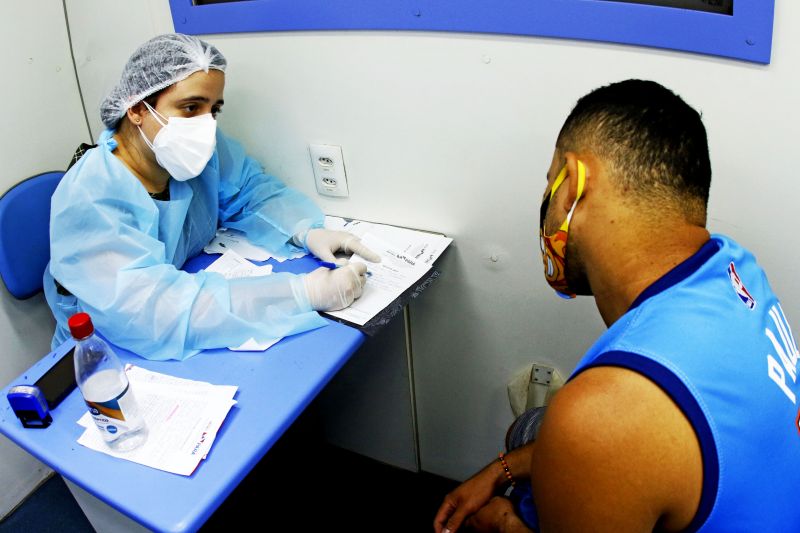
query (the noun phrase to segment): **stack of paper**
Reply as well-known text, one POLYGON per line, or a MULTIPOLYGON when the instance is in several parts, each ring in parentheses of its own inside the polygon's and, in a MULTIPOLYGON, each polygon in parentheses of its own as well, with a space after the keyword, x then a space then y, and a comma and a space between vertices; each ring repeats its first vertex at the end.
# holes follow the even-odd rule
MULTIPOLYGON (((349 261, 366 263, 369 274, 362 295, 348 307, 328 314, 358 325, 364 325, 390 304, 407 289, 422 278, 453 240, 439 234, 356 220, 348 221, 340 217, 325 216, 325 229, 347 231, 359 237, 364 244, 381 256, 381 262, 373 263, 356 254, 349 261)), ((222 253, 222 257, 210 265, 206 270, 220 273, 228 279, 268 274, 272 271, 261 271, 255 266, 247 260, 264 261, 271 257, 281 262, 287 257, 276 257, 265 250, 249 242, 241 232, 224 228, 219 230, 216 237, 204 250, 208 253, 222 253)), ((229 348, 233 350, 265 350, 280 338, 259 345, 253 338, 242 346, 229 348)), ((301 252, 289 258, 299 257, 306 254, 301 252)))
POLYGON ((239 387, 214 385, 209 383, 184 379, 153 372, 131 365, 126 365, 126 372, 148 429, 148 438, 139 448, 126 452, 116 452, 107 446, 88 412, 77 422, 86 429, 77 442, 89 448, 109 455, 173 473, 188 476, 192 474, 201 460, 205 459, 227 414, 236 402, 233 398, 239 387))
POLYGON ((354 262, 362 262, 367 265, 369 274, 362 295, 347 308, 329 314, 359 325, 364 325, 422 277, 432 267, 434 262, 453 240, 442 235, 356 220, 348 222, 336 217, 326 217, 325 228, 347 231, 361 238, 361 242, 381 256, 381 262, 373 263, 358 255, 353 255, 350 260, 354 262))
POLYGON ((273 253, 248 241, 247 237, 241 232, 237 230, 225 228, 219 228, 215 237, 209 244, 204 247, 205 252, 211 254, 223 254, 229 250, 233 250, 241 256, 254 261, 265 261, 272 258, 281 263, 286 260, 304 256, 306 252, 300 251, 286 256, 273 253))
POLYGON ((225 252, 216 260, 205 269, 206 272, 215 272, 220 274, 227 279, 232 279, 270 275, 273 270, 272 265, 267 265, 259 266, 252 263, 232 249, 225 252))

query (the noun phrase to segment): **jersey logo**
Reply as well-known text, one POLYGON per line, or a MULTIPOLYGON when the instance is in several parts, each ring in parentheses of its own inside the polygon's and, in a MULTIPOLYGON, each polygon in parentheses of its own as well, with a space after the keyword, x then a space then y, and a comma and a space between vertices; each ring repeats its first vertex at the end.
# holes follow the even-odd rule
POLYGON ((735 292, 742 302, 752 311, 756 306, 756 302, 744 285, 736 270, 733 262, 731 262, 727 270, 730 279, 735 292))

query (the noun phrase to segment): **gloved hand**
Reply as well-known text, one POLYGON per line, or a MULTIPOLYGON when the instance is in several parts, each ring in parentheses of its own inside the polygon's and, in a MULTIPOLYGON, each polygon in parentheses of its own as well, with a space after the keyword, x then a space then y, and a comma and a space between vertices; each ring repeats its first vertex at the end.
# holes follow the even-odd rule
POLYGON ((304 276, 303 280, 312 308, 319 311, 334 311, 347 307, 357 298, 361 296, 366 280, 367 266, 362 263, 350 263, 342 267, 332 270, 321 267, 304 276))
POLYGON ((316 228, 308 231, 305 241, 306 246, 311 253, 321 260, 339 265, 346 265, 349 261, 344 258, 335 258, 334 253, 340 250, 347 254, 356 253, 371 262, 380 262, 380 256, 361 243, 360 239, 354 235, 347 232, 316 228))

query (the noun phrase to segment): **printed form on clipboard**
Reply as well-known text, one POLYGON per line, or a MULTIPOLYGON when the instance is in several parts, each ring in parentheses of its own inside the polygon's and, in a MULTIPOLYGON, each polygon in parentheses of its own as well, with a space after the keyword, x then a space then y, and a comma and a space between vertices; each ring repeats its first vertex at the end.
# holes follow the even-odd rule
POLYGON ((359 237, 363 243, 381 256, 381 263, 373 263, 358 255, 353 255, 350 260, 354 262, 362 262, 367 265, 369 274, 362 295, 347 308, 339 311, 329 312, 327 314, 362 326, 379 313, 406 290, 419 280, 432 268, 434 263, 453 239, 438 234, 355 220, 348 222, 341 218, 328 216, 325 220, 325 228, 348 231, 359 237))

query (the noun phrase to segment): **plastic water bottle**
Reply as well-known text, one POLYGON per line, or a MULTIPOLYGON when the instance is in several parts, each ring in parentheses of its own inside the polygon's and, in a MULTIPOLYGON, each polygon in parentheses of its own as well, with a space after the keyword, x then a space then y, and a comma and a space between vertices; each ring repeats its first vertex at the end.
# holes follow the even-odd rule
POLYGON ((129 451, 141 445, 147 439, 147 430, 126 374, 119 359, 107 343, 95 334, 90 316, 85 313, 77 313, 69 318, 68 325, 72 335, 76 341, 74 356, 75 371, 77 383, 94 421, 107 445, 115 451, 129 451))

